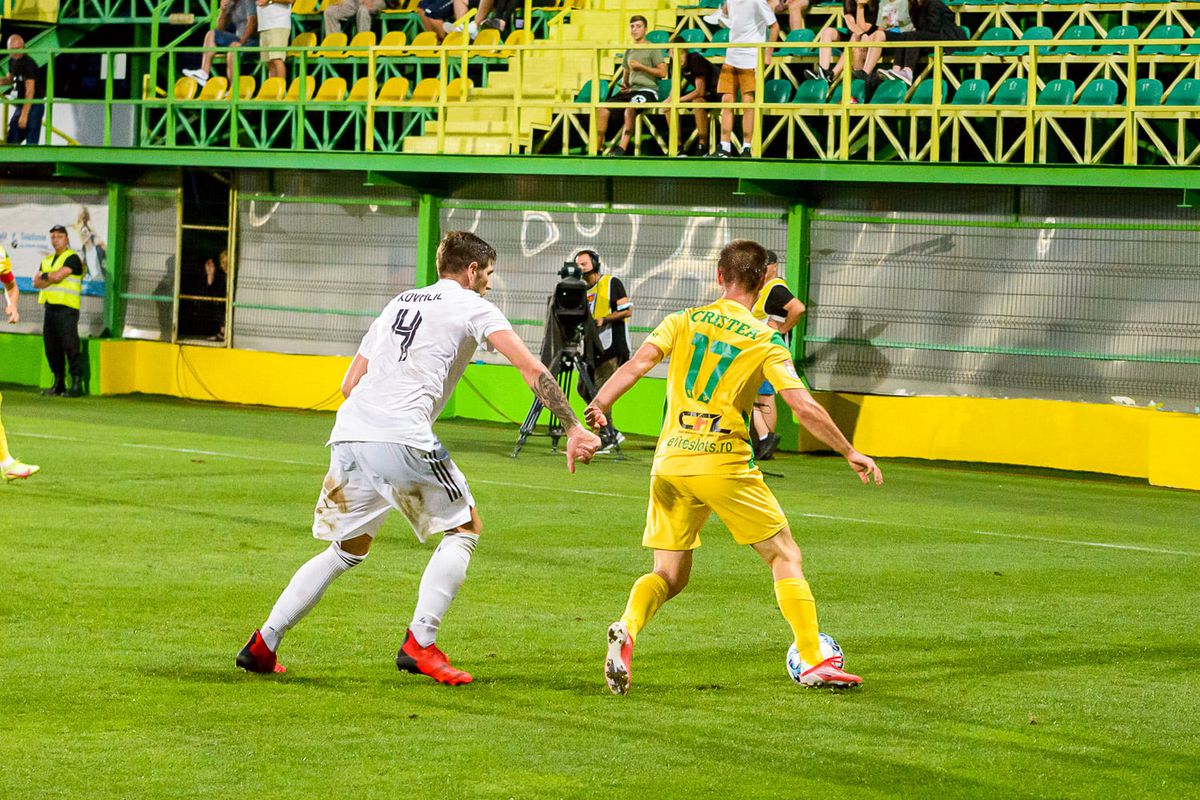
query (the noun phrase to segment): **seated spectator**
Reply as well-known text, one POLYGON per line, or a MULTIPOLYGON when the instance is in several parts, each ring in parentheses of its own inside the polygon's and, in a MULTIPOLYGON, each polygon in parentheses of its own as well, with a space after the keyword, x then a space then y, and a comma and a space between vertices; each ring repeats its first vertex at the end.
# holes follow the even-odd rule
POLYGON ((356 33, 370 32, 372 28, 372 17, 378 14, 385 5, 385 0, 335 0, 323 11, 325 35, 342 32, 342 23, 353 16, 356 21, 356 33))
MULTIPOLYGON (((666 77, 667 67, 662 50, 655 48, 625 50, 623 61, 622 92, 608 98, 608 102, 619 103, 645 103, 658 101, 658 81, 666 77)), ((619 146, 613 149, 612 154, 622 156, 627 154, 634 127, 636 113, 634 107, 624 109, 624 122, 619 146)), ((630 34, 634 44, 644 44, 648 26, 646 18, 640 14, 630 18, 630 34)), ((610 118, 610 108, 600 108, 597 113, 598 129, 603 137, 607 137, 607 129, 610 118)))
MULTIPOLYGON (((237 48, 243 46, 255 47, 259 44, 256 36, 258 28, 258 20, 255 0, 221 0, 216 27, 207 33, 204 40, 204 47, 208 49, 203 54, 200 69, 183 69, 183 75, 193 78, 200 86, 204 86, 209 79, 216 50, 211 48, 237 48)), ((226 58, 228 78, 232 83, 235 54, 231 53, 226 58)))
POLYGON ((455 21, 465 16, 472 7, 476 9, 475 18, 468 23, 468 35, 472 40, 477 35, 479 27, 477 21, 485 19, 492 11, 494 0, 421 0, 416 11, 424 29, 435 33, 441 41, 449 33, 462 31, 455 21))
MULTIPOLYGON (((12 85, 16 90, 18 100, 32 100, 45 95, 44 81, 41 70, 31 57, 21 54, 26 45, 22 36, 14 34, 7 39, 7 49, 15 51, 9 58, 9 75, 0 79, 0 85, 12 85)), ((7 144, 39 144, 41 128, 44 112, 44 104, 26 104, 17 106, 9 122, 7 137, 7 144)))
POLYGON ((291 8, 292 0, 256 0, 258 7, 258 28, 260 43, 266 49, 262 53, 261 59, 268 64, 268 76, 287 79, 285 64, 291 31, 291 8))
MULTIPOLYGON (((721 101, 721 96, 717 89, 719 68, 694 50, 681 48, 677 51, 683 59, 680 75, 682 83, 694 86, 692 90, 680 96, 679 103, 717 103, 721 101)), ((698 138, 698 143, 682 155, 704 156, 709 154, 709 134, 708 109, 701 107, 693 110, 698 138)), ((684 41, 676 36, 672 41, 678 43, 684 41)))
MULTIPOLYGON (((824 43, 831 43, 837 41, 847 41, 855 42, 864 40, 877 30, 875 22, 878 16, 879 8, 877 0, 843 0, 843 18, 846 28, 827 28, 821 31, 817 41, 824 43)), ((820 48, 818 52, 818 68, 814 71, 806 70, 806 75, 811 78, 822 79, 833 83, 841 73, 846 59, 847 53, 851 53, 852 70, 861 71, 865 58, 865 50, 843 48, 835 67, 831 68, 833 48, 820 48)))
MULTIPOLYGON (((964 41, 968 36, 958 24, 954 14, 941 0, 909 0, 909 9, 914 30, 908 31, 879 30, 870 36, 871 40, 892 42, 909 41, 927 42, 932 41, 964 41)), ((909 85, 913 84, 914 74, 913 70, 923 55, 925 48, 916 47, 901 49, 895 52, 894 66, 889 70, 880 70, 882 77, 898 79, 909 85)))

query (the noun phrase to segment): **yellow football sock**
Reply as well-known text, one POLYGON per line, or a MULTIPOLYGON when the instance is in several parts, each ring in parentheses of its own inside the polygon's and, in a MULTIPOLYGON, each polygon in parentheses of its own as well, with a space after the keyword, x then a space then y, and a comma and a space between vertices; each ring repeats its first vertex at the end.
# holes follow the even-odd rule
POLYGON ((640 630, 646 626, 654 615, 666 601, 669 589, 666 580, 653 572, 639 578, 633 585, 625 611, 620 620, 625 624, 632 639, 635 640, 640 630))
POLYGON ((778 604, 783 615, 793 630, 797 648, 804 661, 811 665, 819 664, 823 660, 819 642, 819 629, 814 597, 807 581, 802 578, 787 578, 776 581, 774 585, 778 604))
MULTIPOLYGON (((6 436, 2 421, 0 418, 0 462, 5 461, 11 458, 11 456, 8 449, 6 436)), ((2 394, 0 394, 0 406, 2 406, 3 398, 2 394)))

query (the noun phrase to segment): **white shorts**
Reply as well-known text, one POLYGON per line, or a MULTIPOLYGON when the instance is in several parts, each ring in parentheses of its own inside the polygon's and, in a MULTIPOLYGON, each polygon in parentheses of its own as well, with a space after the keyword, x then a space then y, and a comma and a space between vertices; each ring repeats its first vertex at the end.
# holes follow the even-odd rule
POLYGON ((454 529, 469 522, 474 501, 463 475, 440 443, 435 451, 427 452, 401 444, 377 442, 336 442, 331 447, 331 464, 314 512, 313 535, 320 540, 343 541, 365 534, 374 537, 391 508, 400 511, 410 523, 418 539, 423 542, 432 534, 454 529))

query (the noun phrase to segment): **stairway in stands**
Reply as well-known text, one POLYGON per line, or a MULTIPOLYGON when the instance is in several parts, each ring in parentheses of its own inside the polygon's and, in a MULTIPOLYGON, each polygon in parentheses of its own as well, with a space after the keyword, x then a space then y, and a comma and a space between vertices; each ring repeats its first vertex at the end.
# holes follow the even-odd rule
MULTIPOLYGON (((669 0, 599 0, 589 9, 572 11, 568 22, 551 25, 548 38, 536 41, 525 58, 521 90, 522 100, 550 101, 556 99, 570 101, 591 76, 593 52, 585 50, 539 49, 538 45, 554 43, 610 44, 618 50, 628 41, 628 17, 639 13, 649 20, 651 29, 674 27, 675 12, 669 0)), ((448 104, 445 111, 444 153, 502 155, 516 152, 512 135, 517 79, 514 56, 508 69, 492 69, 486 86, 474 89, 466 102, 448 104)), ((551 108, 525 109, 520 116, 519 146, 524 149, 530 145, 534 128, 550 126, 553 115, 551 108)), ((404 153, 438 153, 439 121, 427 122, 422 136, 410 136, 404 142, 404 153)), ((603 79, 613 75, 613 60, 605 59, 599 72, 603 79)))

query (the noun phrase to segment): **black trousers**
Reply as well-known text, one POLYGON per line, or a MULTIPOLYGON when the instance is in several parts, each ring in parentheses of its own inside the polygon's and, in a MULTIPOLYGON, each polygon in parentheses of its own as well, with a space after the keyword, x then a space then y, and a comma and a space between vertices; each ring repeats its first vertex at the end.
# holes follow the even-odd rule
POLYGON ((56 385, 63 385, 68 362, 72 382, 81 382, 84 377, 84 367, 78 330, 80 311, 60 304, 47 303, 43 306, 44 310, 43 340, 46 357, 55 378, 56 385))

